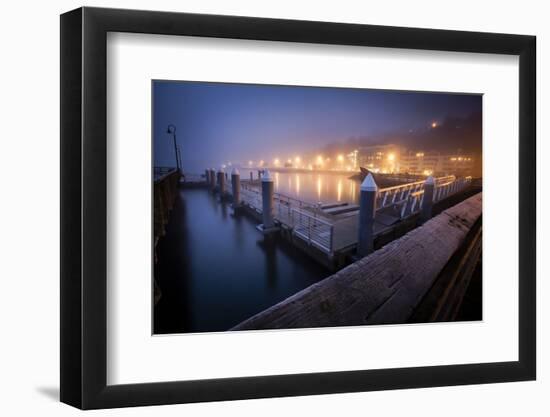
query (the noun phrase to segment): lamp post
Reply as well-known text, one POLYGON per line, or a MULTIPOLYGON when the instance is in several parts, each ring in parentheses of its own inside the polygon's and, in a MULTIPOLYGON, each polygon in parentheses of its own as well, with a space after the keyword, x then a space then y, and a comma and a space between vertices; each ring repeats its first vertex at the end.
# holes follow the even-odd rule
POLYGON ((176 138, 176 126, 172 124, 169 124, 167 128, 167 134, 172 134, 173 136, 174 147, 176 162, 176 166, 178 171, 180 171, 179 151, 178 150, 176 138))

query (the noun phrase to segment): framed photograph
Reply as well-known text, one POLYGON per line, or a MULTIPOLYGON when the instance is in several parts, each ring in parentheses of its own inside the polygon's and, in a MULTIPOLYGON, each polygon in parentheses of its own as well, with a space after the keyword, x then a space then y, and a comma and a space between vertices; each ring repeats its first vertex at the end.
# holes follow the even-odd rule
POLYGON ((81 8, 61 15, 61 401, 82 409, 103 408, 531 380, 536 378, 535 173, 535 37, 530 36, 240 17, 93 8, 81 8))

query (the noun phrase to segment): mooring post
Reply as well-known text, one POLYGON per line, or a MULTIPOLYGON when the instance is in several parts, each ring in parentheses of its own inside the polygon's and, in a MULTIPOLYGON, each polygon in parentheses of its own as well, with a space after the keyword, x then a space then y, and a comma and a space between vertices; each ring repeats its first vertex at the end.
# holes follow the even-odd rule
POLYGON ((219 192, 221 197, 223 197, 225 193, 225 173, 221 167, 217 174, 218 176, 217 178, 218 182, 218 186, 219 192))
POLYGON ((210 184, 210 173, 209 169, 205 169, 205 177, 207 186, 211 185, 210 184))
POLYGON ((250 171, 250 181, 252 184, 253 180, 253 173, 254 172, 250 171))
POLYGON ((426 180, 424 184, 424 193, 422 201, 421 218, 421 224, 427 221, 431 218, 432 214, 433 200, 434 196, 435 184, 435 180, 433 176, 429 176, 426 180))
POLYGON ((378 189, 378 187, 371 173, 369 173, 361 185, 360 190, 359 232, 358 239, 358 245, 357 252, 360 257, 363 257, 373 252, 374 246, 374 227, 376 208, 376 200, 378 189))
POLYGON ((233 208, 235 208, 239 207, 240 203, 240 174, 237 168, 233 168, 231 176, 232 189, 233 201, 233 208))
POLYGON ((216 186, 216 174, 214 169, 212 167, 210 170, 210 187, 213 192, 216 186))
POLYGON ((274 185, 273 180, 270 175, 269 171, 265 170, 261 179, 262 187, 262 192, 263 228, 264 230, 269 229, 274 227, 273 216, 274 185))

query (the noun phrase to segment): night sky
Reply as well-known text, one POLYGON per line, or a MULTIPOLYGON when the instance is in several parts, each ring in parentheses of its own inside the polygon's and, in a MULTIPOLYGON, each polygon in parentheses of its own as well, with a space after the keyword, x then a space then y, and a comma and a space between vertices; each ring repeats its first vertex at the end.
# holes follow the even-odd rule
MULTIPOLYGON (((227 161, 242 162, 263 159, 267 161, 275 157, 285 159, 293 155, 305 154, 335 143, 344 143, 352 138, 370 138, 381 143, 388 138, 412 149, 426 145, 426 133, 433 121, 447 129, 455 142, 461 140, 461 129, 473 120, 474 139, 481 150, 481 119, 482 97, 478 95, 404 92, 379 90, 256 85, 192 82, 153 81, 153 114, 154 166, 175 166, 172 139, 166 132, 168 124, 176 124, 184 171, 200 173, 207 167, 218 167, 227 161)), ((437 139, 439 146, 446 146, 440 133, 437 139)))

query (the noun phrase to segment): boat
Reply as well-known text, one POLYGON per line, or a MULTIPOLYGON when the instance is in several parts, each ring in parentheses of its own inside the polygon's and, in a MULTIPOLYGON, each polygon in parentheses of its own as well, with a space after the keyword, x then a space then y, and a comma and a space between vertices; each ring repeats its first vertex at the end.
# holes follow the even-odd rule
POLYGON ((350 179, 358 181, 362 183, 366 177, 371 173, 377 185, 383 187, 415 181, 426 178, 422 176, 405 173, 403 174, 399 173, 389 173, 383 174, 374 172, 364 167, 360 167, 360 172, 348 178, 350 179))

